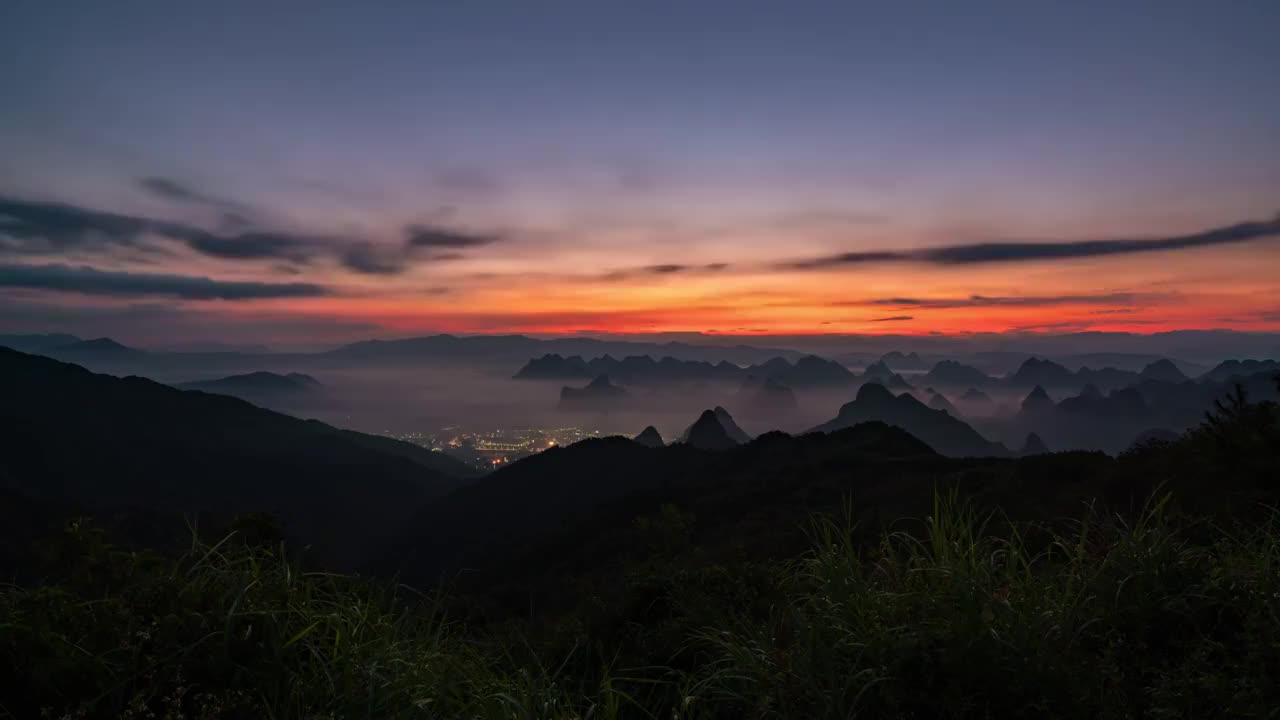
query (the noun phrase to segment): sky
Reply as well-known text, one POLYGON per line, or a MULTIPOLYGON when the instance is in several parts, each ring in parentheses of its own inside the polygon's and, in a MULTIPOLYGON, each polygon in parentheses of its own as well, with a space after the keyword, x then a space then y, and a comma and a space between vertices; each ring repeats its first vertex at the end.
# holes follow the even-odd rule
POLYGON ((1280 331, 1280 5, 1272 0, 1127 2, 460 2, 287 3, 19 2, 0 11, 0 331, 110 334, 138 342, 216 340, 287 345, 441 332, 478 333, 956 334, 986 332, 1158 331, 1195 328, 1280 331))

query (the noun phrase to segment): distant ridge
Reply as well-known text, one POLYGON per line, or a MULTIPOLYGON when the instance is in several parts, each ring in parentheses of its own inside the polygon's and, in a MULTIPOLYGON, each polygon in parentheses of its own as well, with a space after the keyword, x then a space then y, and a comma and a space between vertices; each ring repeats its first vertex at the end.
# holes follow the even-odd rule
POLYGON ((895 397, 885 386, 868 382, 860 388, 855 399, 841 407, 836 418, 814 428, 814 432, 830 432, 870 421, 878 421, 899 427, 918 438, 940 454, 955 456, 998 456, 1007 454, 1007 450, 998 444, 988 441, 969 425, 944 411, 929 408, 908 393, 895 397))
POLYGON ((612 383, 608 375, 599 375, 583 388, 576 388, 568 386, 562 387, 560 394, 559 408, 563 410, 584 411, 607 411, 616 409, 629 397, 629 393, 623 388, 612 383))
POLYGON ((82 339, 76 336, 62 333, 52 333, 48 334, 16 334, 0 335, 0 347, 5 347, 22 352, 41 354, 49 350, 82 342, 82 339))
POLYGON ((683 436, 683 442, 692 447, 707 450, 723 450, 738 446, 739 442, 731 437, 720 421, 715 411, 709 409, 704 411, 683 436))
POLYGON ((329 406, 334 404, 323 385, 312 376, 299 373, 280 374, 261 371, 209 380, 177 384, 180 389, 227 395, 240 398, 259 406, 286 411, 313 409, 329 406))
POLYGON ((742 367, 723 360, 714 364, 708 361, 680 360, 666 355, 658 361, 648 355, 632 355, 617 359, 608 354, 588 360, 578 356, 563 357, 557 354, 547 354, 530 360, 514 374, 513 378, 524 380, 565 380, 607 375, 623 384, 667 383, 709 381, 741 382, 750 377, 775 380, 791 387, 813 387, 851 384, 856 382, 854 374, 838 363, 812 355, 802 356, 793 363, 783 357, 773 357, 760 364, 742 367))
POLYGON ((654 426, 651 425, 646 427, 643 431, 633 438, 634 441, 647 447, 656 448, 664 447, 665 443, 660 434, 654 426))
POLYGON ((463 484, 464 479, 438 471, 439 454, 387 438, 364 435, 258 408, 234 397, 184 391, 137 377, 119 378, 94 374, 79 366, 0 348, 0 435, 6 438, 5 452, 0 454, 0 486, 39 498, 73 502, 89 507, 120 508, 136 507, 181 512, 237 513, 255 511, 276 512, 287 530, 342 566, 356 562, 383 539, 396 532, 418 506, 463 484))

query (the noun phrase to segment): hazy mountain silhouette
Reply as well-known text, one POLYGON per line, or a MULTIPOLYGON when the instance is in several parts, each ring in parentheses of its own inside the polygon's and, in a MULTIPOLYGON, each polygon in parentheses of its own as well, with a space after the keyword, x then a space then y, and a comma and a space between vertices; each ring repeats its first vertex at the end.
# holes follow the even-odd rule
POLYGON ((634 441, 644 446, 654 448, 664 447, 665 443, 660 434, 654 426, 650 425, 645 428, 638 435, 633 438, 634 441))
POLYGON ((974 387, 971 387, 960 396, 960 401, 977 406, 989 406, 994 403, 990 396, 974 387))
POLYGON ((275 409, 298 410, 329 406, 332 402, 322 384, 313 377, 299 373, 282 374, 261 371, 252 373, 230 376, 212 380, 183 383, 176 386, 182 389, 228 395, 246 400, 256 405, 275 409))
POLYGON ((842 406, 836 418, 812 429, 817 432, 829 432, 871 421, 878 421, 899 427, 918 438, 939 453, 952 456, 995 456, 1007 454, 1007 450, 998 444, 987 440, 965 422, 943 411, 929 408, 907 393, 895 397, 886 387, 875 383, 866 383, 859 389, 856 399, 842 406))
POLYGON ((1028 434, 1021 448, 1018 453, 1019 456, 1028 456, 1046 454, 1050 452, 1050 450, 1038 434, 1033 432, 1028 434))
POLYGON ((1082 367, 1075 375, 1076 383, 1085 386, 1091 386, 1097 389, 1114 389, 1126 386, 1138 379, 1138 374, 1132 371, 1106 367, 1097 370, 1087 367, 1082 367))
MULTIPOLYGON (((553 448, 510 465, 429 504, 414 517, 405 536, 388 549, 377 569, 430 583, 460 567, 514 571, 525 565, 513 548, 527 547, 532 538, 542 538, 538 566, 567 554, 582 558, 578 536, 560 535, 568 528, 590 529, 583 537, 602 542, 601 528, 627 528, 646 509, 693 495, 705 496, 708 509, 699 524, 783 511, 802 522, 816 498, 838 501, 852 491, 870 507, 887 498, 902 497, 907 476, 921 499, 932 497, 939 463, 947 462, 924 443, 903 430, 876 421, 832 432, 795 437, 773 431, 744 446, 727 443, 713 409, 697 418, 715 437, 718 450, 703 450, 688 442, 652 449, 622 437, 590 439, 565 447, 553 448), (850 470, 877 467, 883 462, 890 472, 866 474, 850 470)), ((733 534, 746 542, 760 531, 733 534)))
POLYGON ((0 456, 0 485, 40 498, 78 502, 91 507, 137 507, 186 512, 230 513, 261 511, 278 513, 287 531, 340 564, 352 562, 394 532, 424 501, 459 486, 464 480, 438 471, 441 454, 389 439, 359 434, 269 411, 228 396, 180 390, 140 378, 113 378, 51 359, 0 348, 0 433, 7 449, 0 456))
POLYGON ((801 357, 794 364, 783 357, 774 357, 758 365, 741 367, 725 360, 718 362, 680 360, 666 355, 657 361, 647 355, 633 355, 617 359, 608 354, 586 361, 577 356, 565 358, 558 355, 547 355, 528 361, 515 375, 515 379, 568 379, 607 375, 625 384, 649 384, 705 381, 740 382, 749 377, 772 378, 793 387, 806 387, 849 384, 856 381, 854 374, 838 363, 811 355, 801 357))
POLYGON ((1167 359, 1163 359, 1152 363, 1143 368, 1136 380, 1141 381, 1150 380, 1177 383, 1184 382, 1189 379, 1173 362, 1167 359))
POLYGON ((856 376, 841 364, 812 355, 807 355, 798 359, 793 367, 781 373, 769 373, 765 377, 772 377, 792 387, 804 387, 846 385, 856 382, 856 376))
POLYGON ((962 415, 955 406, 941 393, 934 392, 929 396, 928 407, 933 409, 945 411, 956 418, 962 415))
POLYGON ((1014 374, 1007 379, 1009 383, 1017 387, 1046 386, 1061 386, 1074 384, 1077 380, 1073 373, 1065 367, 1053 361, 1032 357, 1024 361, 1014 374))
POLYGON ((682 441, 692 447, 704 450, 722 450, 738 446, 739 442, 732 438, 718 417, 716 412, 710 409, 704 411, 699 417, 688 429, 682 437, 682 441))
POLYGON ((592 371, 582 357, 574 356, 566 358, 556 354, 548 354, 532 359, 514 375, 514 379, 534 379, 541 380, 546 379, 561 380, 593 377, 592 371))
POLYGON ((1081 415, 1091 415, 1100 420, 1113 420, 1119 418, 1134 418, 1146 415, 1148 410, 1144 395, 1135 388, 1114 390, 1104 397, 1094 387, 1094 393, 1082 392, 1080 395, 1064 399, 1056 405, 1057 412, 1081 415))
POLYGON ((82 339, 76 336, 62 333, 52 333, 48 334, 14 334, 0 335, 0 347, 5 347, 22 352, 41 354, 49 350, 82 342, 82 339))
POLYGON ((727 410, 721 406, 716 406, 713 411, 717 419, 731 439, 740 444, 749 443, 753 438, 741 428, 737 424, 727 410))
POLYGON ((393 340, 373 340, 349 344, 321 354, 325 360, 371 364, 411 365, 427 361, 455 360, 476 361, 500 365, 549 354, 558 354, 564 356, 598 357, 607 355, 630 356, 670 356, 681 360, 704 361, 729 361, 739 363, 756 363, 775 356, 798 357, 803 353, 782 349, 732 344, 668 342, 649 342, 593 338, 587 337, 542 339, 519 335, 492 335, 460 336, 440 334, 431 336, 393 340))
POLYGON ((898 351, 892 351, 881 356, 879 362, 897 372, 904 371, 915 371, 928 369, 928 364, 915 352, 904 354, 898 351))
POLYGON ((623 388, 612 383, 608 375, 599 375, 583 388, 563 387, 560 392, 559 408, 563 410, 584 411, 607 411, 619 408, 629 397, 629 393, 623 388))
POLYGON ((942 360, 935 364, 923 377, 923 381, 932 384, 947 386, 964 386, 977 387, 991 385, 995 379, 976 368, 951 360, 942 360))
POLYGON ((128 347, 110 338, 103 337, 89 340, 83 340, 45 349, 41 354, 70 362, 85 362, 109 365, 117 365, 121 363, 142 361, 148 354, 144 351, 128 347))
POLYGON ((877 361, 866 368, 862 376, 863 382, 872 382, 880 384, 891 389, 912 389, 912 385, 899 374, 894 372, 883 361, 877 361))
POLYGON ((1243 360, 1230 359, 1223 362, 1196 379, 1200 381, 1226 382, 1233 377, 1246 377, 1268 372, 1280 372, 1280 361, 1270 359, 1264 360, 1247 359, 1243 360))
POLYGON ((1023 414, 1030 414, 1046 412, 1052 410, 1054 406, 1054 402, 1045 389, 1041 385, 1036 385, 1028 395, 1023 400, 1021 404, 1020 409, 1023 414))

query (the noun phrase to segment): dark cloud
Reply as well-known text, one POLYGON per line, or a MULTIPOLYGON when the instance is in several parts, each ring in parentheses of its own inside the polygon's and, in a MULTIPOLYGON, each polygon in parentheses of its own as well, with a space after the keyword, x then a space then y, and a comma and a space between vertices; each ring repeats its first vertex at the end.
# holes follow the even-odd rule
POLYGON ((469 233, 427 225, 416 224, 405 227, 405 234, 408 245, 413 248, 432 248, 461 249, 482 246, 496 242, 498 238, 492 235, 477 234, 469 233))
MULTIPOLYGON (((188 224, 95 210, 62 203, 33 201, 0 196, 0 254, 55 255, 71 249, 101 250, 113 247, 141 249, 147 235, 173 239, 204 255, 227 260, 269 260, 304 264, 319 257, 331 257, 352 271, 371 274, 388 274, 402 271, 415 259, 455 259, 462 256, 459 251, 497 241, 497 236, 468 233, 419 224, 406 228, 404 245, 379 244, 366 239, 330 237, 262 230, 216 233, 188 224), (432 253, 433 249, 451 251, 432 253)), ((170 181, 153 178, 148 186, 173 196, 202 197, 170 181)), ((243 226, 248 220, 234 213, 223 214, 224 225, 243 226)), ((158 252, 157 248, 147 248, 147 252, 158 252)))
POLYGON ((0 287, 7 287, 66 291, 92 295, 129 296, 147 296, 158 295, 197 300, 241 300, 271 298, 324 296, 331 293, 323 286, 305 283, 274 283, 218 281, 206 277, 102 271, 87 267, 74 267, 63 265, 0 265, 0 287))
POLYGON ((802 260, 796 260, 783 262, 776 265, 776 269, 791 270, 806 270, 821 269, 849 265, 865 264, 907 260, 911 259, 909 253, 886 251, 873 251, 869 252, 855 252, 802 260))
POLYGON ((910 321, 914 319, 914 316, 904 315, 892 316, 873 319, 870 322, 887 322, 910 321))
POLYGON ((403 271, 406 266, 403 257, 395 253, 391 253, 368 242, 361 242, 350 246, 342 253, 341 262, 345 267, 354 271, 366 274, 397 274, 403 271))
POLYGON ((899 297, 875 299, 862 301, 850 301, 839 305, 864 306, 879 306, 901 308, 943 309, 971 307, 1043 307, 1064 305, 1115 304, 1128 304, 1140 302, 1151 302, 1165 297, 1160 295, 1129 293, 1108 293, 1091 295, 1033 296, 993 296, 973 295, 962 298, 930 298, 926 299, 899 297))
POLYGON ((0 196, 0 251, 35 254, 56 251, 77 245, 110 244, 131 245, 146 231, 151 223, 144 218, 97 211, 59 203, 28 201, 0 196))
POLYGON ((163 234, 185 239, 191 248, 203 254, 223 259, 240 260, 270 259, 306 262, 324 248, 327 241, 323 239, 277 232, 247 232, 230 235, 218 235, 183 227, 176 227, 163 234))
POLYGON ((195 191, 188 187, 170 179, 158 177, 139 178, 138 184, 145 190, 162 198, 173 201, 202 204, 211 204, 213 199, 195 191))
POLYGON ((912 250, 856 252, 783 262, 776 265, 777 269, 794 270, 827 269, 850 265, 887 262, 919 262, 943 265, 953 265, 1071 259, 1150 252, 1179 250, 1239 243, 1257 239, 1280 236, 1280 217, 1269 221, 1245 222, 1192 234, 1159 238, 1137 239, 1110 239, 1044 243, 1022 242, 991 242, 912 250))
POLYGON ((618 281, 633 278, 653 275, 660 276, 700 272, 713 273, 722 271, 732 267, 730 263, 711 263, 699 265, 692 265, 669 263, 649 265, 636 268, 625 269, 612 271, 595 277, 596 279, 606 281, 618 281))

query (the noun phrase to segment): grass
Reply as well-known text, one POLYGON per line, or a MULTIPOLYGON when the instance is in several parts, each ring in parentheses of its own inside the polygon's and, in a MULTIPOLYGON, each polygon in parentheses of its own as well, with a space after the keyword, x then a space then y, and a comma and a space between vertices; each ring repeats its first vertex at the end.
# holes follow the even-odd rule
POLYGON ((1095 512, 1057 532, 977 516, 955 497, 938 497, 932 515, 883 536, 878 545, 860 545, 846 522, 815 518, 810 552, 798 560, 743 569, 713 567, 669 576, 660 617, 629 621, 629 648, 606 647, 581 628, 568 652, 525 641, 539 628, 468 628, 448 622, 441 597, 347 576, 299 571, 279 546, 249 544, 234 534, 211 546, 196 542, 178 559, 114 549, 86 524, 75 524, 45 550, 53 574, 41 583, 0 589, 0 676, 10 678, 0 697, 0 715, 18 718, 385 718, 1020 717, 1275 717, 1280 691, 1280 514, 1246 528, 1170 520, 1164 501, 1153 503, 1133 522, 1095 512), (751 574, 768 592, 754 591, 741 573, 751 574))

